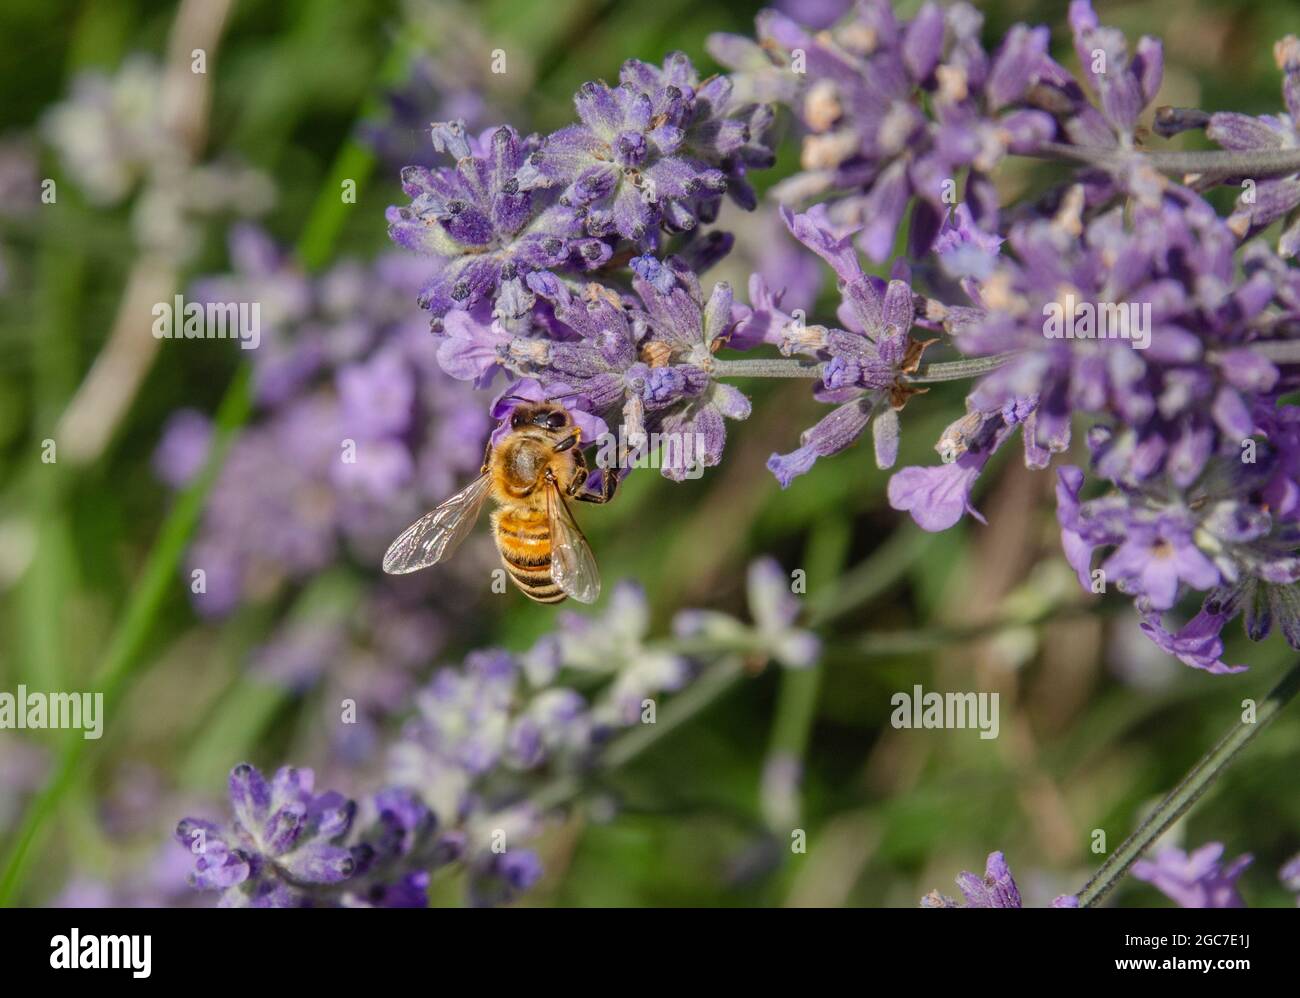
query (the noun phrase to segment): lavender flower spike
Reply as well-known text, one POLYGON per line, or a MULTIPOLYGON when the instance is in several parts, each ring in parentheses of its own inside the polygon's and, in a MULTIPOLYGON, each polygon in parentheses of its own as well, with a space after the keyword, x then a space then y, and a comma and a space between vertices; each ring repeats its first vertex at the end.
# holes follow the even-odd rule
POLYGON ((586 233, 596 237, 617 236, 653 250, 658 245, 660 226, 680 232, 716 217, 719 198, 728 190, 743 207, 752 208, 756 200, 744 177, 746 168, 770 166, 774 156, 759 142, 773 115, 768 107, 733 101, 731 80, 717 75, 702 82, 686 55, 673 52, 660 68, 632 59, 624 64, 617 88, 600 81, 585 83, 574 98, 580 122, 548 136, 522 180, 527 187, 545 186, 561 192, 560 201, 581 216, 586 233))
POLYGON ((463 121, 434 125, 432 134, 435 147, 454 157, 455 167, 406 167, 402 173, 403 191, 413 199, 408 206, 388 208, 389 233, 394 242, 429 259, 434 270, 419 295, 420 305, 432 312, 437 326, 451 308, 469 310, 484 299, 492 303, 494 314, 506 321, 517 320, 529 313, 535 299, 523 280, 534 270, 572 265, 577 270, 605 260, 606 250, 582 239, 580 219, 571 208, 555 203, 555 197, 523 188, 517 175, 541 145, 537 136, 522 138, 509 125, 490 130, 476 138, 466 134, 463 121))
MULTIPOLYGON (((968 871, 961 874, 956 881, 965 899, 964 905, 945 895, 932 891, 921 899, 920 906, 928 908, 1023 908, 1021 896, 1002 851, 989 853, 983 877, 968 871)), ((1070 895, 1060 895, 1049 905, 1054 908, 1078 908, 1077 899, 1070 895)))
POLYGON ((357 865, 353 852, 339 844, 351 828, 357 805, 337 794, 314 795, 312 771, 282 767, 269 784, 255 767, 242 763, 232 771, 228 787, 235 820, 226 828, 198 819, 184 819, 176 829, 176 839, 196 857, 191 882, 198 889, 222 891, 222 906, 284 907, 307 903, 309 886, 336 884, 352 875, 357 865))

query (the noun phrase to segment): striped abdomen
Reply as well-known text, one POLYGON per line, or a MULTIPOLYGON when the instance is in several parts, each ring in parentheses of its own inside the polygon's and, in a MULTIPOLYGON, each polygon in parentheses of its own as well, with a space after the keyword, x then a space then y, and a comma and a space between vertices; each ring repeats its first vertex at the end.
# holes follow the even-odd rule
POLYGON ((551 578, 551 555, 552 545, 547 517, 542 510, 502 511, 495 513, 493 523, 494 535, 505 569, 521 591, 530 598, 540 603, 559 603, 567 597, 551 578))

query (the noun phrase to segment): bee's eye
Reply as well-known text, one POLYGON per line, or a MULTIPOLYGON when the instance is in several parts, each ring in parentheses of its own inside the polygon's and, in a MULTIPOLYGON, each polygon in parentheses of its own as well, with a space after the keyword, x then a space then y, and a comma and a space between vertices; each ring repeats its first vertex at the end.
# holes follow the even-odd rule
POLYGON ((552 412, 546 418, 546 427, 553 430, 559 429, 566 425, 567 421, 565 414, 558 412, 552 412))
POLYGON ((525 420, 522 414, 516 409, 512 414, 510 420, 510 424, 512 428, 518 428, 524 424, 525 420))

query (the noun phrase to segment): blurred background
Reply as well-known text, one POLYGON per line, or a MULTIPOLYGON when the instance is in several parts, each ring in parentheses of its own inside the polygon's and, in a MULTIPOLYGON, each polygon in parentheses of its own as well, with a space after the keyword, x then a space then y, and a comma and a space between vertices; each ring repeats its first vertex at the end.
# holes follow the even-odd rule
MULTIPOLYGON (((377 355, 429 334, 415 300, 419 262, 396 254, 385 236, 384 207, 403 202, 400 166, 430 159, 426 124, 454 117, 545 132, 572 120, 572 93, 586 79, 614 79, 625 57, 655 62, 678 48, 711 71, 704 41, 712 31, 750 32, 758 5, 732 0, 269 3, 8 0, 0 10, 0 667, 0 690, 109 689, 105 736, 66 754, 60 733, 0 731, 0 850, 26 856, 5 900, 23 904, 208 904, 183 884, 189 858, 169 837, 181 815, 222 810, 226 774, 235 762, 309 765, 340 789, 363 786, 424 678, 483 644, 523 650, 555 624, 554 610, 474 586, 495 558, 484 536, 454 565, 396 584, 378 576, 378 554, 401 526, 469 478, 481 453, 489 394, 431 373, 417 381, 423 423, 394 446, 393 462, 411 464, 420 488, 397 488, 381 468, 356 481, 323 471, 348 405, 366 406, 377 355), (253 296, 263 303, 263 347, 152 338, 149 306, 179 294, 253 296), (191 488, 214 439, 237 438, 204 502, 191 488), (362 720, 345 733, 325 722, 343 696, 357 699, 362 720), (490 72, 494 50, 506 54, 506 73, 490 72)), ((631 476, 615 502, 582 518, 608 584, 632 579, 644 588, 654 635, 684 606, 744 612, 746 565, 761 555, 807 573, 806 618, 825 642, 821 664, 801 672, 768 665, 702 703, 687 721, 601 781, 538 845, 546 874, 520 905, 909 905, 1003 849, 1030 906, 1078 889, 1101 858, 1090 851, 1098 828, 1112 850, 1289 660, 1280 636, 1250 647, 1235 626, 1227 661, 1251 664, 1243 676, 1205 676, 1163 656, 1141 636, 1126 598, 1083 598, 1059 551, 1050 475, 1027 472, 1007 447, 976 499, 988 521, 926 536, 888 505, 868 446, 823 461, 783 493, 763 464, 823 414, 803 383, 749 383, 754 416, 732 425, 726 461, 697 481, 674 484, 648 472, 631 476), (1001 735, 892 729, 890 696, 913 688, 1000 692, 1001 735), (788 848, 792 828, 806 830, 806 854, 788 848)), ((1103 22, 1164 38, 1167 64, 1161 103, 1272 114, 1281 106, 1272 42, 1300 24, 1300 2, 1100 2, 1103 22)), ((1276 872, 1300 847, 1300 710, 1278 720, 1174 832, 1188 849, 1213 839, 1256 857, 1240 888, 1251 906, 1293 905, 1276 872)), ((738 247, 710 276, 741 289, 760 266, 801 295, 813 318, 834 316, 834 282, 789 243, 767 207, 722 216, 738 247)), ((933 441, 964 410, 961 385, 939 385, 904 413, 901 464, 934 463, 933 441)), ((1072 65, 1063 3, 984 3, 987 41, 1018 20, 1051 25, 1057 57, 1072 65)), ((1012 166, 1004 176, 1004 203, 1039 182, 1034 165, 1012 166)), ((1150 886, 1127 880, 1114 904, 1170 905, 1150 886)), ((753 177, 764 189, 796 168, 797 142, 782 142, 777 169, 753 177)), ((841 3, 790 3, 803 17, 834 16, 841 3)), ((434 903, 460 903, 455 883, 434 885, 434 903)))

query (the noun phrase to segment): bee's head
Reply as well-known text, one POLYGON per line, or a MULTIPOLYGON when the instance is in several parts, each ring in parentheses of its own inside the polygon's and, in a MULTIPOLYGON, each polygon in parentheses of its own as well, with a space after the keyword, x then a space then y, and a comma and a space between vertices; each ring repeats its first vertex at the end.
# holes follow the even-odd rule
POLYGON ((517 430, 532 426, 549 431, 558 431, 574 424, 571 415, 562 405, 552 402, 541 402, 539 403, 521 403, 512 410, 510 418, 511 429, 517 430))

